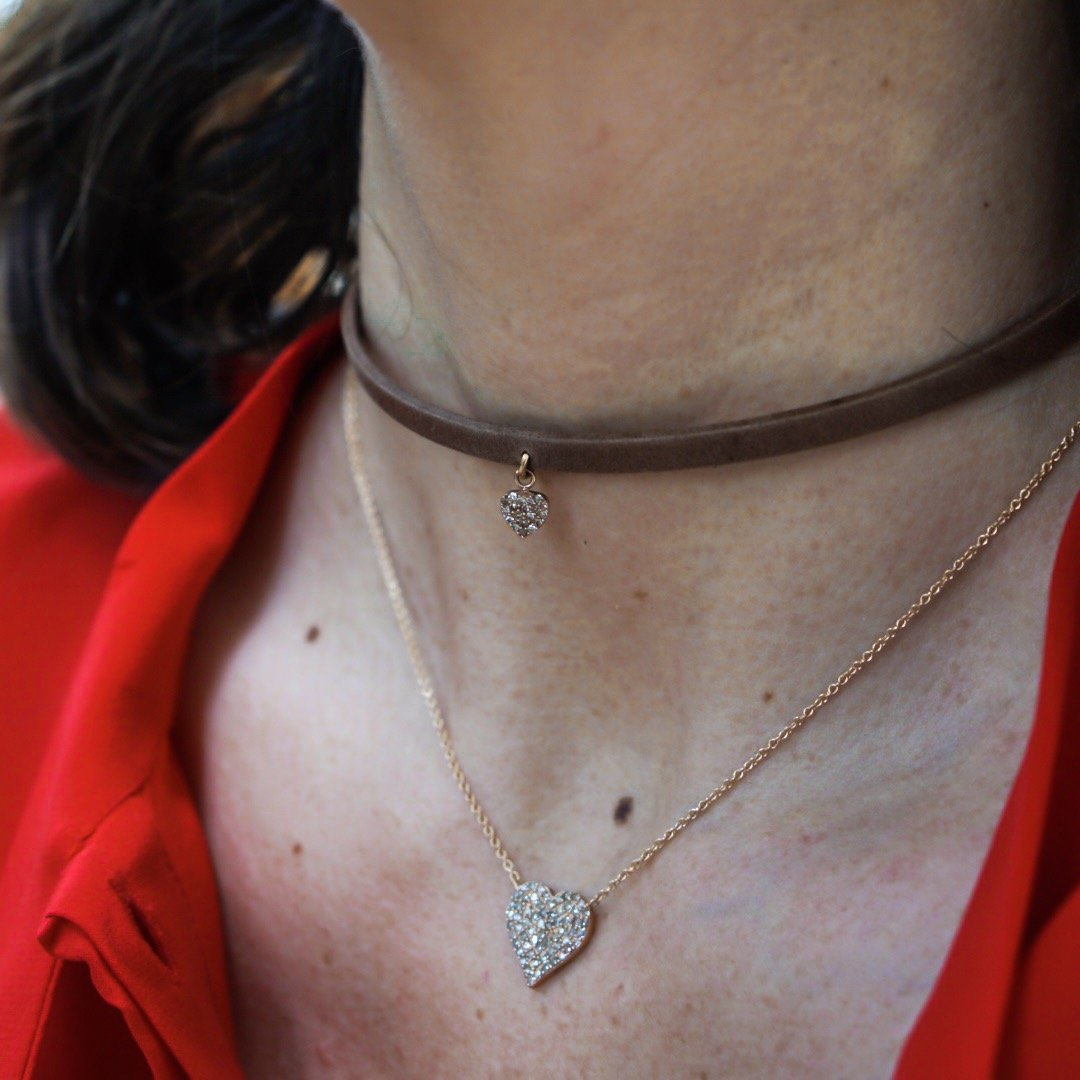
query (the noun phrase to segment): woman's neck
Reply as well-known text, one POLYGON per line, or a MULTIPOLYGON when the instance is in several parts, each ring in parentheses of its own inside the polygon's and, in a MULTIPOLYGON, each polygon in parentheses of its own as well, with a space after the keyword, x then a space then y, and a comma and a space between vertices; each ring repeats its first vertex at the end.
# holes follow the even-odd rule
MULTIPOLYGON (((699 4, 626 4, 520 5, 355 2, 364 6, 369 66, 363 149, 361 306, 380 363, 425 399, 491 419, 570 429, 677 427, 817 401, 881 381, 987 333, 1032 306, 1057 282, 1066 261, 1066 51, 1049 3, 699 4)), ((541 534, 521 542, 499 520, 498 497, 513 484, 513 469, 459 456, 403 431, 366 401, 363 422, 374 483, 464 759, 491 782, 508 772, 521 801, 502 807, 508 828, 526 829, 545 804, 594 784, 653 790, 659 821, 779 727, 886 627, 1003 506, 1072 420, 1080 390, 1074 364, 1047 367, 1038 378, 881 435, 789 457, 713 470, 623 477, 540 475, 553 515, 541 534)), ((1047 569, 1041 558, 1062 518, 1067 486, 1027 513, 1029 547, 1013 548, 1016 575, 983 580, 1003 612, 1047 569)), ((947 670, 937 635, 954 633, 970 613, 958 608, 946 621, 919 627, 923 688, 947 670)))
POLYGON ((1035 303, 1063 271, 1066 175, 1063 107, 1070 97, 1063 30, 1047 2, 699 5, 630 3, 614 18, 609 4, 488 6, 468 0, 454 5, 419 3, 385 27, 376 12, 369 20, 369 89, 364 121, 362 304, 367 330, 393 373, 430 400, 487 417, 574 428, 678 427, 816 401, 871 384, 985 334, 1035 303))

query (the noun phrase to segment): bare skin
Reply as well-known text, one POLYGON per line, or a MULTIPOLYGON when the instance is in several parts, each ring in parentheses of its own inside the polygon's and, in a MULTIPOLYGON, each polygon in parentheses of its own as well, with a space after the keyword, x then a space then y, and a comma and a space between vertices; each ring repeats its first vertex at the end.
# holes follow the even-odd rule
MULTIPOLYGON (((1020 759, 1032 716, 1053 551, 1080 473, 1073 459, 951 593, 777 757, 610 898, 589 951, 541 991, 526 990, 501 928, 509 886, 442 763, 389 611, 348 475, 338 417, 341 363, 309 393, 235 554, 209 591, 196 637, 180 733, 219 870, 244 1060, 251 1076, 886 1077, 944 961, 1020 759)), ((370 58, 364 136, 362 305, 384 363, 429 399, 492 418, 637 429, 644 419, 673 427, 815 400, 907 370, 1029 308, 1062 274, 1065 214, 1060 148, 1066 65, 1051 5, 965 3, 674 5, 587 3, 538 5, 355 1, 370 58)), ((1074 419, 1080 379, 1069 361, 993 395, 854 443, 749 465, 684 474, 540 478, 554 509, 544 533, 520 542, 493 509, 512 471, 448 453, 401 430, 365 402, 363 428, 374 482, 463 763, 526 876, 591 893, 845 668, 996 514, 1074 419)))

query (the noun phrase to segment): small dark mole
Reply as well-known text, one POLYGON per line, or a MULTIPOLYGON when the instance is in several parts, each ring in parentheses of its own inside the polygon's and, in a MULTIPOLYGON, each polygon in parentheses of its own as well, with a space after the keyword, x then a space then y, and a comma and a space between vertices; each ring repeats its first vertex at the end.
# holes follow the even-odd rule
POLYGON ((617 1014, 612 1014, 610 1018, 612 1026, 617 1028, 621 1026, 621 1020, 617 1014))
POLYGON ((763 692, 762 698, 763 702, 767 703, 772 701, 774 697, 774 692, 770 689, 768 689, 763 692))
POLYGON ((476 1019, 482 1022, 485 1017, 485 1011, 481 1008, 477 1008, 475 1012, 476 1019))
POLYGON ((321 959, 324 966, 331 966, 334 960, 334 956, 332 950, 327 950, 323 952, 321 959))
POLYGON ((643 601, 647 599, 649 595, 646 589, 638 588, 633 591, 633 597, 639 601, 643 601))
POLYGON ((303 845, 299 842, 295 842, 292 846, 292 855, 297 856, 302 855, 304 850, 303 845))
POLYGON ((311 625, 306 634, 305 639, 307 643, 314 643, 320 636, 321 632, 320 627, 316 625, 311 625))
POLYGON ((619 997, 623 994, 624 990, 624 984, 621 982, 616 985, 613 993, 615 997, 619 997))
POLYGON ((633 798, 630 796, 624 796, 619 799, 614 811, 614 818, 617 823, 622 824, 626 822, 630 815, 633 809, 633 798))
POLYGON ((893 85, 891 78, 887 74, 882 77, 879 85, 882 90, 888 90, 892 89, 893 85))
POLYGON ((470 595, 468 589, 462 588, 460 593, 462 602, 466 603, 469 601, 470 595))
POLYGON ((988 201, 984 200, 982 204, 982 205, 984 209, 988 209, 990 206, 992 204, 988 201))

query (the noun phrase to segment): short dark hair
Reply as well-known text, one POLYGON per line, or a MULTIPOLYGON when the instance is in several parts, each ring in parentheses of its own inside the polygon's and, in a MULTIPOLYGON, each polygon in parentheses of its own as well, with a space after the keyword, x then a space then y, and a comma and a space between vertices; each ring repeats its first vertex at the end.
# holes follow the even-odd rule
POLYGON ((8 339, 0 352, 0 384, 9 409, 82 469, 126 486, 149 488, 161 480, 213 430, 230 408, 230 364, 240 355, 270 352, 314 317, 325 300, 325 282, 353 259, 351 223, 358 193, 360 109, 363 71, 359 37, 338 12, 317 0, 218 0, 206 5, 183 0, 27 0, 0 36, 0 252, 8 339), (282 294, 301 266, 317 268, 301 294, 282 304, 282 294))

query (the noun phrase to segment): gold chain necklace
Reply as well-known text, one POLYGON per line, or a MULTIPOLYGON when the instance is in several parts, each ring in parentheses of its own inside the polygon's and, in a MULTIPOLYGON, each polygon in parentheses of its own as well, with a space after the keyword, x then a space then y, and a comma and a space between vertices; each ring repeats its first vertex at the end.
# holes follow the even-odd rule
POLYGON ((534 987, 581 952, 592 933, 596 908, 614 890, 765 761, 864 669, 967 567, 1029 499, 1080 435, 1080 419, 1074 423, 1035 473, 994 520, 911 605, 856 660, 796 716, 589 899, 572 892, 555 892, 543 883, 525 881, 476 796, 458 760, 447 723, 419 645, 417 634, 392 556, 383 522, 366 472, 359 432, 358 404, 361 391, 351 370, 346 376, 343 400, 343 419, 351 470, 373 540, 386 589, 422 696, 429 711, 447 763, 473 815, 515 888, 505 912, 510 939, 529 986, 534 987))

